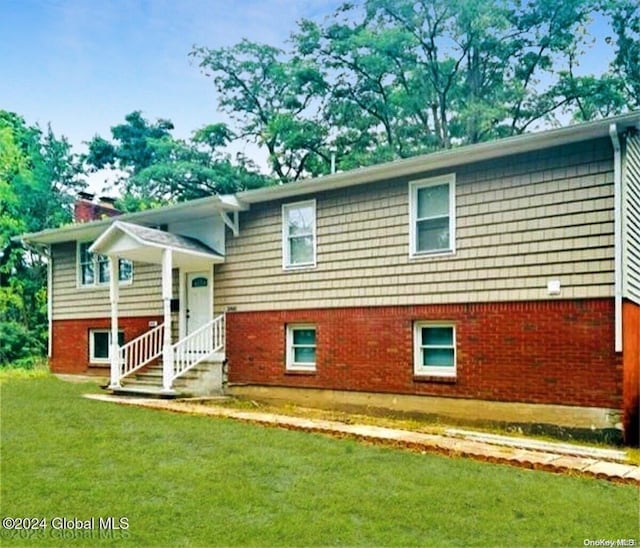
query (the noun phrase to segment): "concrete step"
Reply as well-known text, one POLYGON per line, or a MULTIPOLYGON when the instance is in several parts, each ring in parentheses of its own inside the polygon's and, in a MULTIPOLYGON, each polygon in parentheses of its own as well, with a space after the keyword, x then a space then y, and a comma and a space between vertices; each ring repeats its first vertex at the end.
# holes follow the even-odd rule
POLYGON ((173 384, 174 389, 171 394, 167 394, 162 387, 163 382, 162 365, 154 365, 121 380, 122 387, 111 392, 115 394, 123 394, 152 397, 184 397, 222 395, 222 381, 221 376, 222 362, 212 361, 210 362, 202 362, 176 379, 173 384))
POLYGON ((112 389, 109 390, 115 395, 123 395, 130 396, 151 398, 174 399, 183 395, 177 391, 165 392, 161 386, 150 386, 134 384, 123 384, 122 388, 112 389))
MULTIPOLYGON (((140 381, 147 380, 162 383, 163 374, 161 370, 151 372, 139 373, 135 374, 132 378, 140 381)), ((177 381, 181 379, 197 379, 201 373, 207 372, 207 369, 202 369, 200 370, 190 370, 179 377, 178 377, 177 381)))

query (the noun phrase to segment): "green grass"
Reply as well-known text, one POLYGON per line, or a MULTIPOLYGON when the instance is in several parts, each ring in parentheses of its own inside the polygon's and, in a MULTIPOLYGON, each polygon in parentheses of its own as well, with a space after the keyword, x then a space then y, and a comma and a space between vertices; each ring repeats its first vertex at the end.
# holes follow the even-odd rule
MULTIPOLYGON (((497 546, 583 545, 584 539, 638 538, 638 488, 597 481, 367 445, 305 433, 272 429, 225 420, 125 407, 83 399, 81 393, 98 390, 95 385, 68 384, 51 377, 10 378, 1 384, 1 486, 0 515, 89 519, 108 516, 127 517, 129 526, 122 543, 133 546, 289 545, 464 545, 497 546)), ((113 544, 113 538, 92 533, 49 531, 24 535, 23 545, 33 545, 35 538, 59 545, 113 544)), ((7 544, 20 544, 19 534, 1 531, 7 544)))

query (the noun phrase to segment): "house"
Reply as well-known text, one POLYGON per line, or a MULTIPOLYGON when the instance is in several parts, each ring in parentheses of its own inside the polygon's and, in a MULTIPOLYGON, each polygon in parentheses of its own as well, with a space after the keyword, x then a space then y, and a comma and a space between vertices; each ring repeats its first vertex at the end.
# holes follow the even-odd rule
MULTIPOLYGON (((206 390, 221 390, 225 361, 228 393, 325 405, 351 405, 448 416, 600 429, 621 428, 628 443, 637 443, 640 341, 640 112, 624 116, 449 150, 295 183, 206 198, 147 211, 104 218, 23 236, 26 243, 41 248, 49 257, 50 364, 53 372, 109 374, 111 389, 118 390, 155 363, 157 390, 170 395, 195 368, 210 374, 206 390)), ((77 204, 80 220, 95 214, 95 204, 84 195, 77 204)))

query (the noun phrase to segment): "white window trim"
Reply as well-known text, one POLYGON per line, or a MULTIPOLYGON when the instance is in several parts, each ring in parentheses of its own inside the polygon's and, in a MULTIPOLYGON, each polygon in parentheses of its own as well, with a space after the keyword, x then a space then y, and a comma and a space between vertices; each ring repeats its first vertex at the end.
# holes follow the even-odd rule
MULTIPOLYGON (((94 282, 89 284, 82 283, 81 254, 81 245, 93 243, 93 240, 76 241, 76 287, 80 289, 90 289, 100 287, 100 288, 109 287, 110 282, 99 282, 98 264, 97 257, 93 263, 94 269, 94 282)), ((134 272, 133 262, 130 261, 132 266, 131 269, 131 277, 127 280, 120 280, 118 285, 129 285, 133 284, 134 272)), ((97 254, 93 254, 96 258, 97 254)))
POLYGON ((315 345, 314 346, 316 350, 316 359, 317 361, 317 351, 318 347, 317 340, 317 329, 315 324, 288 324, 286 327, 286 371, 297 371, 316 372, 316 362, 312 364, 306 363, 295 363, 294 358, 293 333, 295 330, 308 329, 313 329, 316 335, 315 345))
POLYGON ((284 270, 297 270, 315 268, 317 260, 317 237, 316 232, 317 216, 316 199, 284 204, 283 203, 281 212, 282 224, 282 257, 284 270), (313 243, 313 261, 308 263, 294 264, 290 264, 289 229, 287 215, 288 210, 307 206, 311 206, 313 210, 312 243, 313 243))
POLYGON ((410 236, 409 249, 409 254, 410 258, 417 258, 430 257, 455 254, 456 250, 456 178, 454 173, 409 182, 409 215, 410 221, 409 232, 410 236), (417 194, 418 190, 425 187, 441 185, 445 183, 449 185, 449 223, 450 245, 448 249, 428 251, 417 251, 417 233, 416 229, 417 223, 417 209, 418 205, 417 194))
MULTIPOLYGON (((419 376, 433 376, 440 377, 455 378, 457 374, 457 351, 456 328, 453 322, 415 321, 413 330, 414 352, 414 375, 419 376), (426 366, 422 365, 421 330, 424 327, 435 327, 452 328, 453 341, 454 363, 452 368, 444 368, 441 366, 426 366)), ((450 348, 448 345, 446 348, 450 348)))
MULTIPOLYGON (((94 329, 89 329, 89 363, 96 364, 110 364, 111 340, 111 333, 110 329, 104 328, 98 328, 94 329), (107 358, 101 358, 95 356, 95 347, 94 334, 103 333, 108 335, 109 343, 109 354, 107 358)), ((124 335, 124 331, 119 329, 119 336, 120 334, 124 335)))

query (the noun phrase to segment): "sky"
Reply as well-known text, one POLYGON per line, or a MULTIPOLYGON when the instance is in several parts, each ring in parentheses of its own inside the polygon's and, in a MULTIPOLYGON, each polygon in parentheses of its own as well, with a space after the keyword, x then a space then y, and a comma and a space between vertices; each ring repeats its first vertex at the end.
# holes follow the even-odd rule
MULTIPOLYGON (((50 122, 55 135, 65 135, 78 153, 87 149, 83 144, 97 134, 109 139, 111 126, 124 122, 124 115, 139 109, 147 119, 168 118, 175 124, 175 137, 188 138, 193 131, 207 124, 226 120, 217 110, 214 87, 210 78, 204 76, 188 55, 194 45, 202 45, 212 48, 231 46, 245 38, 282 47, 299 18, 310 18, 320 20, 340 3, 336 0, 0 0, 0 108, 18 113, 30 124, 38 123, 44 129, 50 122)), ((238 144, 240 150, 255 158, 258 153, 251 145, 238 144)))
MULTIPOLYGON (((123 122, 125 115, 139 109, 147 119, 169 118, 175 124, 175 137, 188 139, 193 131, 207 124, 228 120, 217 110, 214 86, 211 79, 204 76, 188 55, 194 45, 216 48, 234 45, 244 38, 286 48, 286 40, 302 17, 320 21, 340 4, 341 0, 0 0, 0 108, 18 113, 30 124, 38 123, 44 129, 49 122, 56 136, 66 135, 77 153, 87 150, 83 144, 97 134, 109 139, 110 127, 123 122)), ((596 66, 601 63, 605 31, 601 31, 587 67, 597 73, 596 66)), ((265 157, 254 144, 236 143, 234 152, 241 151, 262 165, 265 157)), ((101 182, 96 179, 91 183, 97 192, 101 182)))

